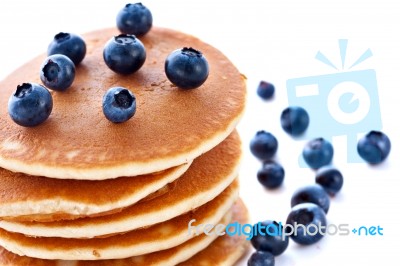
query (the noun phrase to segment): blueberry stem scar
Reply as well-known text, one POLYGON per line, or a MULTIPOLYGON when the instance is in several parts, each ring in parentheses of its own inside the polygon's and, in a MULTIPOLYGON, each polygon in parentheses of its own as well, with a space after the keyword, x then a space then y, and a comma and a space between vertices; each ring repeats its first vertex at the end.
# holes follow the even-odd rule
POLYGON ((117 103, 118 107, 125 109, 129 108, 133 103, 134 99, 134 97, 132 97, 128 90, 124 89, 114 94, 115 102, 117 103))
POLYGON ((68 33, 61 32, 57 34, 56 34, 54 38, 59 42, 62 42, 70 38, 70 34, 68 33))
POLYGON ((194 56, 201 57, 202 55, 203 54, 199 51, 191 47, 185 47, 183 48, 182 49, 182 53, 186 55, 196 57, 194 56))
POLYGON ((18 85, 17 88, 17 89, 14 95, 15 96, 19 98, 23 98, 24 96, 32 91, 32 87, 31 84, 27 83, 23 83, 22 85, 18 85))
POLYGON ((43 70, 42 70, 46 79, 51 82, 56 80, 61 69, 60 69, 59 65, 51 60, 48 60, 47 64, 44 66, 43 70))

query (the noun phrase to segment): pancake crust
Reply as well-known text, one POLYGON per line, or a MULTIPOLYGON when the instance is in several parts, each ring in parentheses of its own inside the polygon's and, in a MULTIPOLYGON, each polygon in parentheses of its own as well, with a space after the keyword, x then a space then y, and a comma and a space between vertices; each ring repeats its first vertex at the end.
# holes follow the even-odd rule
MULTIPOLYGON (((68 261, 46 260, 38 259, 16 255, 0 247, 0 264, 11 266, 21 266, 25 265, 34 266, 116 266, 129 266, 133 265, 138 266, 174 265, 182 263, 178 265, 204 265, 222 265, 233 265, 238 258, 244 253, 248 245, 244 236, 235 236, 231 238, 227 236, 221 237, 214 241, 214 236, 209 236, 201 235, 190 240, 176 247, 169 249, 153 253, 140 256, 123 259, 111 260, 87 261, 68 261), (217 264, 209 262, 214 259, 217 264), (210 258, 207 258, 207 254, 210 254, 210 258)), ((232 207, 232 221, 236 221, 243 224, 249 222, 247 210, 242 201, 240 200, 232 207)))
POLYGON ((191 163, 182 165, 153 174, 145 175, 133 178, 129 177, 96 181, 63 179, 52 179, 43 177, 29 176, 25 174, 12 172, 0 168, 0 215, 1 219, 51 221, 63 219, 75 219, 80 217, 93 216, 108 213, 116 212, 147 197, 153 197, 152 193, 156 192, 175 180, 183 174, 189 167, 191 163))
POLYGON ((102 56, 104 44, 113 36, 119 33, 115 28, 100 30, 83 35, 87 45, 87 55, 81 64, 77 67, 75 80, 71 88, 64 92, 51 92, 54 104, 53 112, 45 123, 33 128, 25 128, 17 125, 10 118, 7 112, 7 102, 18 86, 24 82, 40 83, 39 70, 45 55, 41 55, 18 69, 0 83, 0 167, 16 172, 46 177, 96 180, 152 173, 189 162, 217 145, 232 132, 244 111, 246 91, 244 78, 227 58, 218 50, 194 37, 168 29, 153 27, 151 31, 140 39, 147 49, 147 58, 143 67, 137 72, 131 75, 120 75, 113 72, 105 65, 102 56), (169 52, 185 46, 190 46, 202 51, 208 60, 210 67, 210 73, 207 80, 201 87, 191 90, 183 90, 176 87, 168 81, 164 72, 164 62, 169 52), (134 117, 125 123, 115 124, 107 120, 102 113, 102 98, 105 91, 114 86, 123 86, 135 93, 137 101, 137 111, 134 117))
MULTIPOLYGON (((235 130, 229 137, 216 147, 210 151, 196 159, 191 166, 181 177, 177 179, 172 187, 163 195, 152 200, 138 202, 123 212, 117 213, 111 216, 102 216, 90 219, 81 219, 77 221, 69 222, 67 221, 53 224, 57 227, 65 228, 66 232, 70 230, 79 230, 87 225, 92 229, 84 228, 83 231, 94 232, 105 232, 102 230, 111 230, 107 223, 119 221, 123 222, 128 216, 130 220, 130 230, 170 219, 199 206, 211 200, 224 190, 232 182, 239 172, 239 166, 241 158, 241 142, 238 134, 235 130)), ((111 186, 103 197, 112 199, 115 192, 111 186)), ((53 195, 49 190, 49 200, 57 200, 56 190, 53 195)), ((76 197, 92 197, 84 193, 83 195, 77 194, 76 197)), ((31 218, 38 221, 39 215, 31 218)), ((50 222, 49 217, 45 216, 46 222, 50 222)), ((22 217, 25 221, 31 217, 22 217)), ((0 221, 1 225, 8 222, 0 221)), ((71 209, 75 206, 71 204, 71 209)), ((92 200, 96 200, 95 196, 92 200)))

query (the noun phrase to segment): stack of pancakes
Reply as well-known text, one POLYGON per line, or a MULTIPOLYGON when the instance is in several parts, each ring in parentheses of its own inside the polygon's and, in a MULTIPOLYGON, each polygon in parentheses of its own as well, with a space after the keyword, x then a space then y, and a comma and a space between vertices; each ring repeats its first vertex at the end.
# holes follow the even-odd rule
POLYGON ((0 250, 0 265, 176 265, 231 265, 242 255, 246 247, 244 236, 218 236, 216 231, 206 234, 194 227, 200 224, 227 224, 232 222, 247 223, 247 211, 238 197, 238 168, 241 156, 240 140, 235 128, 244 110, 246 92, 244 79, 232 64, 221 52, 193 37, 169 29, 154 28, 142 39, 147 51, 147 58, 144 66, 136 74, 124 76, 113 73, 103 62, 102 51, 107 40, 118 33, 116 29, 106 29, 86 34, 87 54, 85 60, 78 66, 74 85, 65 92, 52 92, 54 107, 49 120, 35 128, 23 128, 13 123, 7 113, 7 99, 22 82, 39 82, 39 69, 45 55, 40 56, 20 68, 0 83, 0 207, 0 250), (164 60, 171 51, 188 45, 203 52, 210 64, 210 74, 204 85, 194 90, 182 90, 171 84, 164 75, 164 60), (104 91, 116 86, 128 87, 137 97, 137 111, 133 119, 121 124, 114 124, 105 119, 101 106, 104 91))

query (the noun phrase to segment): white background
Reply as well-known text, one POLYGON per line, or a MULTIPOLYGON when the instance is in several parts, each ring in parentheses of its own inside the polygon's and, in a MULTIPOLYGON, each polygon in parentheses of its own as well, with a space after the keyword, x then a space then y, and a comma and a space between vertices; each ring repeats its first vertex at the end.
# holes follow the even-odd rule
MULTIPOLYGON (((249 207, 253 223, 266 218, 284 222, 290 210, 290 198, 295 188, 315 182, 312 170, 298 168, 297 159, 305 142, 292 140, 280 128, 279 119, 280 113, 287 105, 286 88, 285 84, 287 79, 306 76, 335 73, 335 71, 314 59, 316 52, 321 49, 336 65, 340 63, 337 39, 349 39, 348 59, 353 61, 369 47, 375 55, 355 69, 376 69, 384 130, 392 140, 392 152, 388 160, 379 167, 371 167, 366 164, 346 164, 345 138, 341 137, 334 139, 335 152, 334 163, 344 174, 345 182, 342 192, 332 200, 328 218, 329 223, 346 223, 353 227, 381 225, 385 236, 328 236, 314 246, 304 247, 292 243, 284 254, 276 258, 276 266, 303 265, 398 265, 398 222, 394 215, 398 214, 400 178, 394 174, 399 173, 398 120, 399 98, 396 93, 400 88, 400 40, 399 36, 400 8, 398 1, 297 1, 280 0, 276 1, 149 1, 143 1, 152 11, 155 25, 177 29, 194 35, 215 46, 225 53, 248 79, 248 106, 246 114, 239 128, 243 140, 244 160, 241 173, 241 195, 249 207), (286 169, 285 186, 275 191, 264 190, 256 179, 256 172, 261 164, 249 153, 248 145, 251 137, 260 129, 272 132, 279 140, 277 159, 286 169), (273 101, 263 102, 257 96, 255 90, 261 78, 276 85, 276 96, 273 101)), ((92 30, 114 26, 116 14, 126 1, 4 1, 0 1, 0 79, 28 60, 45 51, 54 34, 63 31, 81 34, 92 30)))

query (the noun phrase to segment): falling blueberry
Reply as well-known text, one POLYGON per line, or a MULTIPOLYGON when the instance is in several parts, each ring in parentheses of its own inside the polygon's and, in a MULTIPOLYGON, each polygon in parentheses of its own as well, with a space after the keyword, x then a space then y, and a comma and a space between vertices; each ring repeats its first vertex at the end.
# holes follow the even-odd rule
POLYGON ((289 237, 285 237, 285 236, 278 233, 284 230, 283 225, 274 221, 268 220, 258 223, 253 226, 253 232, 256 232, 251 239, 251 243, 256 250, 271 252, 275 256, 282 254, 287 248, 289 244, 289 237))
POLYGON ((332 144, 326 140, 322 138, 317 138, 308 142, 304 148, 302 154, 305 161, 311 168, 316 169, 317 169, 323 166, 330 164, 332 160, 334 152, 332 144))
POLYGON ((247 264, 249 266, 274 266, 275 264, 275 260, 274 256, 270 252, 260 251, 255 251, 250 257, 247 264))
POLYGON ((343 177, 342 173, 338 170, 334 168, 330 167, 323 167, 319 169, 318 170, 316 174, 316 183, 322 186, 329 195, 332 196, 336 195, 341 189, 343 185, 343 177))
POLYGON ((275 162, 269 161, 265 161, 267 162, 263 162, 262 167, 258 170, 257 174, 257 178, 258 180, 265 188, 272 189, 276 188, 282 185, 284 178, 285 172, 282 166, 279 164, 275 162))
POLYGON ((281 125, 284 131, 290 135, 294 136, 298 136, 304 133, 308 127, 310 121, 309 116, 307 112, 304 108, 297 106, 291 106, 285 109, 284 109, 281 115, 280 119, 281 125))
POLYGON ((265 100, 271 99, 273 97, 275 90, 275 89, 274 85, 268 82, 264 81, 260 81, 260 82, 257 88, 257 93, 259 97, 265 100))
POLYGON ((263 130, 257 132, 255 136, 251 139, 250 145, 250 149, 253 155, 259 159, 264 161, 267 160, 271 159, 275 154, 278 148, 278 142, 274 135, 270 133, 263 130))
POLYGON ((325 190, 319 185, 311 185, 300 188, 293 193, 291 200, 291 207, 293 207, 299 204, 303 203, 307 203, 307 202, 316 204, 320 207, 326 212, 327 214, 330 206, 330 200, 329 196, 325 190))
MULTIPOLYGON (((327 224, 325 212, 318 205, 311 203, 303 203, 297 205, 293 207, 287 218, 286 224, 291 225, 292 229, 293 229, 290 235, 291 239, 297 243, 303 245, 309 245, 313 244, 317 242, 323 238, 326 232, 326 228, 327 224), (296 232, 294 232, 294 227, 298 228, 296 232)), ((287 226, 286 234, 289 234, 287 226)))
POLYGON ((357 147, 358 154, 367 162, 371 164, 378 164, 384 161, 388 156, 390 152, 391 148, 391 143, 387 135, 382 132, 378 131, 370 131, 369 133, 359 140, 357 147))

